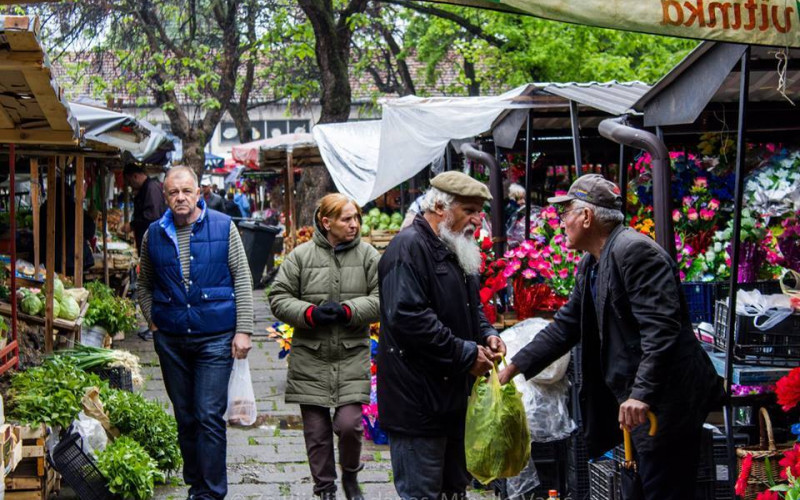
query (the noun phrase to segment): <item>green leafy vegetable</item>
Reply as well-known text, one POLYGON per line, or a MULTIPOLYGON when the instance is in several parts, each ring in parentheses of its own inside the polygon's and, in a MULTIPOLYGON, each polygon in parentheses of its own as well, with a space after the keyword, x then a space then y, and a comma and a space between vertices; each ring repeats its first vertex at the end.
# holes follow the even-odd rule
POLYGON ((24 423, 33 424, 43 423, 59 425, 66 429, 81 410, 80 401, 88 387, 107 387, 107 383, 101 381, 97 375, 87 373, 80 369, 73 360, 65 357, 55 356, 44 361, 43 365, 13 374, 9 394, 9 416, 24 423))
POLYGON ((72 321, 76 320, 79 316, 80 310, 79 306, 76 300, 71 296, 67 294, 64 294, 61 301, 60 306, 60 310, 59 317, 67 320, 72 321))
POLYGON ((89 305, 84 320, 87 326, 99 325, 105 328, 112 335, 118 332, 130 333, 134 331, 137 326, 134 303, 128 299, 116 297, 111 289, 99 282, 95 281, 86 284, 86 288, 90 291, 89 305))
POLYGON ((166 471, 178 470, 182 462, 178 441, 177 424, 174 417, 165 412, 159 403, 147 400, 137 393, 110 389, 100 394, 112 424, 124 435, 129 436, 141 444, 155 461, 160 469, 166 471))
POLYGON ((98 453, 96 458, 98 468, 107 481, 109 490, 113 493, 125 499, 145 500, 153 497, 155 482, 164 482, 164 475, 158 470, 155 462, 138 442, 127 436, 122 436, 107 446, 105 450, 98 453))

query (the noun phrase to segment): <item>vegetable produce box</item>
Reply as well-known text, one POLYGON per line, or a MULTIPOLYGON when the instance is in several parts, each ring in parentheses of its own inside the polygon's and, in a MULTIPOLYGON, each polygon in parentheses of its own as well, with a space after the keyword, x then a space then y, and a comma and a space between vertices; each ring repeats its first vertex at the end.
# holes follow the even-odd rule
POLYGON ((47 500, 52 493, 60 488, 59 476, 56 471, 51 468, 45 459, 46 452, 45 447, 45 440, 47 436, 47 428, 43 423, 38 426, 26 426, 16 427, 19 431, 20 459, 13 470, 5 479, 5 500, 47 500))
POLYGON ((15 469, 17 465, 22 459, 22 448, 21 429, 17 426, 9 424, 3 424, 0 428, 0 449, 3 449, 0 457, 5 476, 15 469))

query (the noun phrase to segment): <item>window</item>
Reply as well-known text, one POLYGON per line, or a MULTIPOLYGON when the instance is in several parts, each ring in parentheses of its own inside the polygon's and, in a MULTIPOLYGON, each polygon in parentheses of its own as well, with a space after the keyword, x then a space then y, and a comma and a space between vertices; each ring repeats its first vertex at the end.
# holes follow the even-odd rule
MULTIPOLYGON (((220 144, 238 144, 242 142, 240 139, 239 134, 234 122, 230 121, 220 123, 220 144)), ((263 138, 264 132, 264 121, 251 121, 251 140, 255 141, 263 138)))
POLYGON ((302 133, 309 133, 310 124, 309 120, 270 120, 266 122, 267 130, 267 137, 270 138, 285 134, 302 133))

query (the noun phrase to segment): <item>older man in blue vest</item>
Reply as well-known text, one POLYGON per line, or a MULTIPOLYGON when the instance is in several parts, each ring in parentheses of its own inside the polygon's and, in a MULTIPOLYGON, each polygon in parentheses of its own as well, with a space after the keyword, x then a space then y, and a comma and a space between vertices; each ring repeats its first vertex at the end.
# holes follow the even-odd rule
POLYGON ((174 167, 166 174, 164 191, 169 208, 161 218, 149 226, 142 243, 139 300, 143 314, 151 325, 166 387, 178 424, 179 442, 184 462, 184 480, 189 486, 189 499, 224 498, 227 492, 226 461, 226 428, 223 416, 227 405, 227 388, 234 358, 245 359, 251 347, 250 336, 253 330, 252 280, 241 240, 230 216, 208 209, 199 191, 197 175, 189 167, 174 167))

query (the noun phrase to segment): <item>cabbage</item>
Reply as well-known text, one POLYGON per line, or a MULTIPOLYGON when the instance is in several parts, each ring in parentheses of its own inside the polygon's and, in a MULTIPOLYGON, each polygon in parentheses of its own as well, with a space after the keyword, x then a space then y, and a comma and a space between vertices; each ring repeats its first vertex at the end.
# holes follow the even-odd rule
POLYGON ((391 220, 391 218, 388 214, 382 213, 379 218, 381 224, 389 224, 391 220))
POLYGON ((365 225, 361 227, 361 236, 369 236, 371 231, 369 226, 365 225))
POLYGON ((61 306, 59 302, 60 301, 58 301, 54 299, 53 302, 53 318, 58 318, 60 315, 61 306))
POLYGON ((55 275, 54 282, 54 297, 56 301, 61 301, 64 293, 64 286, 60 279, 55 275))
POLYGON ((371 216, 369 217, 375 218, 379 217, 381 215, 380 208, 379 210, 376 206, 375 208, 373 208, 367 213, 371 216))
POLYGON ((396 212, 391 215, 390 219, 392 223, 400 223, 403 221, 403 217, 400 212, 396 212))
POLYGON ((37 315, 43 307, 41 300, 33 293, 28 293, 22 300, 20 306, 23 313, 30 315, 37 315))
POLYGON ((65 294, 61 303, 60 304, 60 308, 59 317, 70 321, 74 321, 78 318, 80 311, 79 306, 77 302, 71 295, 65 294))

